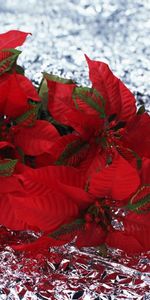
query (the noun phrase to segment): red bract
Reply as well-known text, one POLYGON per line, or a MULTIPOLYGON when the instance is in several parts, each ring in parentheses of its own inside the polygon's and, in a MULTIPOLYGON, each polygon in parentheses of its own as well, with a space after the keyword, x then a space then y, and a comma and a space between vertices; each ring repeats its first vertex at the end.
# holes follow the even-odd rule
POLYGON ((127 234, 123 231, 119 231, 115 230, 114 231, 110 231, 110 232, 107 237, 106 242, 107 245, 114 248, 118 248, 125 251, 126 252, 130 254, 133 254, 143 252, 146 250, 149 250, 149 248, 147 249, 145 249, 141 243, 136 239, 135 235, 130 233, 131 234, 127 234))
POLYGON ((107 166, 100 171, 94 174, 91 178, 89 186, 89 192, 90 192, 96 196, 101 198, 106 197, 112 197, 112 199, 116 200, 120 200, 129 199, 129 198, 137 189, 140 185, 140 178, 136 169, 131 166, 128 162, 119 155, 117 155, 117 156, 109 166, 107 166))
MULTIPOLYGON (((24 118, 19 125, 11 125, 11 121, 9 118, 8 120, 3 118, 2 121, 2 126, 0 123, 0 140, 1 138, 0 147, 0 157, 4 159, 6 158, 13 159, 11 158, 18 159, 26 163, 26 157, 31 156, 34 161, 34 165, 36 168, 35 162, 41 154, 43 158, 48 155, 51 148, 57 138, 59 138, 59 134, 53 125, 43 120, 34 120, 34 124, 28 126, 24 126, 24 118)), ((25 121, 28 123, 28 120, 25 121)), ((30 121, 30 114, 29 119, 30 121)))
POLYGON ((79 248, 84 247, 89 247, 100 246, 100 245, 105 243, 106 235, 107 237, 106 231, 102 229, 103 228, 95 223, 89 223, 88 226, 83 229, 79 232, 77 237, 76 244, 79 248))
POLYGON ((20 74, 14 73, 12 74, 4 74, 4 75, 0 77, 0 110, 3 115, 6 115, 12 118, 15 118, 20 116, 24 113, 29 110, 30 106, 28 100, 32 100, 37 102, 41 101, 36 90, 29 79, 22 75, 20 74))
POLYGON ((14 118, 18 117, 29 109, 29 105, 28 100, 31 99, 35 101, 41 101, 36 90, 28 78, 20 74, 17 74, 16 69, 16 61, 18 56, 20 52, 14 49, 12 49, 22 45, 26 38, 28 34, 24 32, 13 30, 0 35, 0 90, 0 112, 4 115, 14 118), (11 74, 8 72, 11 71, 11 74))
MULTIPOLYGON (((58 80, 56 77, 45 75, 47 79, 49 91, 49 100, 48 107, 50 112, 56 120, 72 127, 77 133, 70 134, 64 137, 60 137, 51 153, 56 163, 61 164, 71 165, 79 168, 86 173, 87 178, 91 177, 93 173, 101 172, 105 166, 111 164, 114 158, 114 152, 119 152, 125 159, 131 163, 134 161, 136 156, 134 152, 135 148, 134 146, 132 150, 132 141, 127 141, 127 131, 130 137, 130 126, 128 126, 136 116, 136 109, 134 96, 132 94, 119 79, 114 76, 107 65, 101 62, 91 61, 88 57, 87 59, 89 67, 90 78, 93 85, 93 89, 85 88, 79 88, 74 84, 58 80), (131 150, 129 144, 130 142, 131 150)), ((132 168, 128 164, 129 169, 132 168)), ((132 185, 132 189, 134 192, 134 188, 132 185)))
POLYGON ((52 146, 59 137, 59 134, 55 127, 49 123, 43 120, 37 120, 32 127, 16 126, 14 126, 14 135, 13 140, 15 147, 16 147, 22 150, 24 154, 32 156, 37 156, 45 153, 49 153, 52 146))
MULTIPOLYGON (((115 76, 113 74, 109 68, 105 63, 91 60, 86 56, 89 68, 89 76, 93 86, 93 93, 92 97, 93 103, 89 102, 88 99, 84 99, 82 93, 82 88, 78 88, 75 84, 66 80, 61 80, 54 76, 45 75, 48 81, 49 93, 49 109, 55 119, 61 122, 66 122, 65 118, 67 114, 76 109, 83 112, 87 114, 98 115, 102 111, 103 101, 106 101, 106 109, 105 109, 107 117, 114 115, 117 123, 119 120, 124 121, 129 121, 135 115, 136 111, 135 99, 133 95, 123 83, 115 76), (99 94, 99 97, 95 97, 99 94)), ((86 88, 87 92, 91 93, 90 89, 86 88)), ((71 118, 70 121, 71 124, 71 118)))
MULTIPOLYGON (((86 209, 93 200, 83 189, 84 183, 84 179, 77 170, 65 167, 47 167, 34 170, 28 167, 24 167, 20 164, 17 171, 13 176, 18 180, 21 185, 22 189, 18 191, 10 193, 5 192, 3 196, 5 203, 5 215, 4 210, 0 210, 0 223, 2 219, 4 225, 8 226, 9 222, 9 228, 19 230, 29 228, 37 228, 45 232, 51 232, 63 224, 68 223, 77 217, 81 209, 86 209), (13 218, 13 214, 17 218, 13 218), (20 224, 18 224, 18 220, 20 220, 20 224), (7 221, 4 221, 5 217, 7 221)), ((4 202, 1 201, 2 206, 4 202)))
POLYGON ((142 167, 140 171, 140 185, 134 193, 130 199, 130 201, 128 197, 128 204, 126 208, 129 210, 128 215, 122 218, 123 226, 123 231, 120 231, 113 229, 109 231, 106 242, 109 246, 119 248, 129 253, 142 252, 148 251, 150 248, 150 225, 149 227, 150 221, 150 212, 149 214, 150 206, 150 160, 146 158, 143 158, 142 163, 142 167))
POLYGON ((128 121, 135 115, 136 111, 135 99, 133 95, 125 85, 115 76, 114 75, 109 68, 108 65, 102 62, 90 60, 86 54, 86 59, 88 63, 89 69, 89 77, 92 83, 93 88, 94 88, 98 91, 99 91, 106 101, 106 112, 107 116, 111 116, 113 114, 117 115, 116 116, 117 120, 128 121))
POLYGON ((150 213, 136 214, 138 213, 131 212, 123 219, 124 229, 123 231, 114 230, 110 230, 107 237, 106 242, 110 247, 120 248, 128 253, 137 253, 142 252, 149 251, 150 247, 150 232, 149 223, 150 213))
POLYGON ((15 47, 21 46, 24 42, 26 38, 29 33, 24 32, 16 30, 11 30, 5 33, 1 34, 0 35, 0 51, 4 49, 17 48, 15 47))
POLYGON ((126 132, 123 138, 123 143, 126 147, 131 149, 141 157, 145 157, 150 158, 150 116, 145 111, 145 113, 134 116, 134 118, 127 124, 126 128, 126 132))
POLYGON ((150 159, 143 157, 142 162, 142 167, 140 171, 141 182, 144 186, 144 184, 146 185, 150 184, 150 159))
POLYGON ((17 50, 13 49, 15 48, 22 45, 26 38, 28 34, 29 33, 22 32, 17 30, 14 30, 10 31, 6 32, 8 33, 0 34, 0 75, 4 74, 6 72, 10 71, 15 65, 16 61, 18 57, 21 52, 17 50))

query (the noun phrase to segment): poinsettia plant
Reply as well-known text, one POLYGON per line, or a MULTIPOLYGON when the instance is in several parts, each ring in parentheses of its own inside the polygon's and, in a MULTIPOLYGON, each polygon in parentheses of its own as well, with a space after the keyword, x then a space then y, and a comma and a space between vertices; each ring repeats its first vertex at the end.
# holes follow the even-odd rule
POLYGON ((52 74, 43 73, 43 78, 38 89, 34 87, 31 81, 25 77, 24 71, 17 63, 17 59, 21 52, 15 49, 23 44, 28 34, 17 30, 13 30, 0 35, 0 224, 12 230, 32 230, 41 232, 42 236, 32 243, 12 245, 13 249, 20 250, 40 251, 51 246, 58 246, 75 240, 77 247, 106 245, 124 250, 130 253, 136 253, 150 250, 150 117, 143 107, 137 110, 134 96, 122 82, 116 77, 105 63, 92 60, 85 55, 89 69, 89 77, 92 83, 92 88, 79 86, 71 80, 60 78, 52 74))

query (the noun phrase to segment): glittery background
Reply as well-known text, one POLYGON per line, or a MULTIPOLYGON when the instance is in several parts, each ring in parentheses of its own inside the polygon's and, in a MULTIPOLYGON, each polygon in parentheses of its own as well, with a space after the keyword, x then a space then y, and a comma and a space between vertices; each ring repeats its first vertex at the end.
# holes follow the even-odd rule
POLYGON ((12 29, 18 29, 32 33, 32 36, 25 45, 20 61, 27 69, 26 74, 37 83, 41 77, 41 72, 46 70, 64 76, 71 77, 79 82, 86 83, 88 76, 84 56, 84 52, 92 59, 98 59, 107 62, 118 77, 120 77, 135 94, 140 102, 144 101, 147 105, 150 100, 148 93, 150 85, 149 77, 150 43, 149 35, 150 33, 150 0, 71 0, 67 1, 63 0, 0 0, 0 33, 12 29))
MULTIPOLYGON (((25 45, 21 48, 25 51, 21 54, 20 63, 25 66, 27 76, 33 80, 35 84, 39 83, 42 71, 52 72, 66 77, 70 77, 83 84, 88 83, 88 73, 84 58, 84 52, 92 59, 97 59, 107 62, 118 77, 120 77, 135 94, 139 104, 145 103, 148 109, 150 105, 150 98, 148 94, 150 85, 149 76, 150 41, 148 37, 150 32, 150 0, 144 0, 71 0, 67 1, 61 0, 0 0, 0 33, 13 29, 18 29, 32 33, 25 45)), ((18 254, 12 251, 8 246, 11 241, 23 241, 34 238, 34 233, 20 233, 12 232, 0 227, 0 299, 17 300, 57 299, 64 300, 74 299, 85 300, 93 300, 142 299, 146 300, 150 299, 150 253, 144 254, 139 257, 129 257, 117 250, 109 252, 106 257, 99 256, 98 250, 89 248, 78 251, 73 244, 58 248, 52 248, 48 254, 38 254, 34 257, 18 254)))

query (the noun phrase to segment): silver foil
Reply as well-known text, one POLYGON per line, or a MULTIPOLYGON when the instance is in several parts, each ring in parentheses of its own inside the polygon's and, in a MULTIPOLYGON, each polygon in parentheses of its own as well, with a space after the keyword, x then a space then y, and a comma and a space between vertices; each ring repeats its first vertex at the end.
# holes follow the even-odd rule
MULTIPOLYGON (((0 33, 13 29, 18 29, 32 33, 23 47, 23 52, 18 62, 25 67, 27 76, 33 80, 36 85, 41 81, 43 71, 51 72, 65 77, 72 78, 81 84, 89 84, 88 77, 88 71, 84 57, 84 52, 92 59, 101 60, 108 63, 117 76, 121 78, 136 95, 139 105, 145 103, 148 109, 150 105, 150 99, 148 93, 150 85, 149 78, 150 38, 149 40, 150 26, 149 20, 150 12, 150 0, 144 0, 71 0, 67 1, 61 0, 28 0, 24 1, 16 0, 0 0, 0 33)), ((14 252, 9 246, 11 242, 25 242, 36 238, 35 234, 31 232, 24 232, 18 233, 0 228, 0 300, 27 300, 48 299, 69 300, 73 299, 86 300, 106 300, 129 299, 146 300, 150 299, 150 252, 140 256, 130 257, 118 250, 109 250, 108 255, 103 250, 103 256, 98 249, 91 248, 77 249, 73 243, 57 248, 50 248, 49 253, 27 254, 14 252)))
MULTIPOLYGON (((107 300, 125 299, 146 300, 150 299, 150 252, 139 256, 130 257, 119 250, 109 249, 106 254, 105 248, 101 249, 95 248, 83 248, 79 250, 75 247, 74 242, 63 246, 50 248, 48 252, 41 251, 34 253, 16 253, 7 245, 6 238, 4 238, 5 244, 0 256, 0 299, 22 300, 37 299, 48 299, 69 300, 73 299, 92 300, 107 300)), ((36 237, 34 233, 30 232, 14 233, 3 228, 3 233, 7 234, 9 243, 18 240, 21 242, 30 241, 36 237)))
POLYGON ((17 0, 0 0, 0 32, 4 32, 11 29, 18 29, 32 33, 32 37, 29 37, 23 48, 24 50, 20 59, 20 64, 23 64, 26 70, 26 74, 37 84, 38 84, 42 76, 41 72, 45 71, 71 78, 82 84, 88 83, 88 72, 84 57, 84 52, 92 59, 97 59, 108 63, 117 76, 121 78, 136 95, 139 104, 146 103, 147 108, 150 104, 150 99, 148 93, 150 87, 149 74, 150 46, 150 23, 149 19, 150 13, 150 1, 148 0, 84 0, 54 0, 27 0, 23 1, 17 0))

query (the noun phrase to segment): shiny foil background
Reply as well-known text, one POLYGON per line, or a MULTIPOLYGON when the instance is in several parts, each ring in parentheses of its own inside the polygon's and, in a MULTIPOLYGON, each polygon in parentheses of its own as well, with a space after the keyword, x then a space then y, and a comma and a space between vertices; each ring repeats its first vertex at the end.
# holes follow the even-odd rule
MULTIPOLYGON (((13 29, 18 29, 32 33, 23 47, 23 52, 18 62, 25 67, 27 75, 37 86, 41 79, 43 70, 66 77, 72 78, 81 84, 88 84, 88 72, 84 57, 84 52, 92 59, 101 60, 108 63, 117 76, 121 78, 134 93, 138 101, 138 105, 145 103, 148 110, 150 106, 149 88, 150 84, 149 78, 150 42, 150 0, 72 0, 67 1, 61 0, 0 0, 0 33, 13 29)), ((35 256, 31 255, 17 254, 9 248, 9 243, 19 240, 23 242, 35 238, 34 233, 15 233, 0 227, 0 300, 58 299, 63 300, 75 299, 84 300, 106 300, 129 299, 146 300, 150 299, 150 253, 143 254, 139 257, 129 257, 117 250, 108 252, 107 256, 101 257, 97 249, 87 248, 80 251, 72 243, 63 247, 50 249, 49 254, 40 253, 35 256)))
POLYGON ((140 103, 143 101, 148 105, 150 101, 148 94, 150 86, 149 76, 150 44, 150 40, 149 36, 150 32, 150 0, 71 0, 67 1, 63 0, 0 0, 0 31, 1 33, 11 29, 18 29, 32 33, 32 35, 23 47, 24 50, 21 56, 20 63, 24 65, 26 69, 26 74, 38 84, 42 76, 41 72, 46 71, 72 78, 78 82, 84 84, 87 80, 88 76, 87 67, 85 63, 84 52, 92 59, 98 59, 108 63, 117 76, 121 78, 136 95, 140 103))

